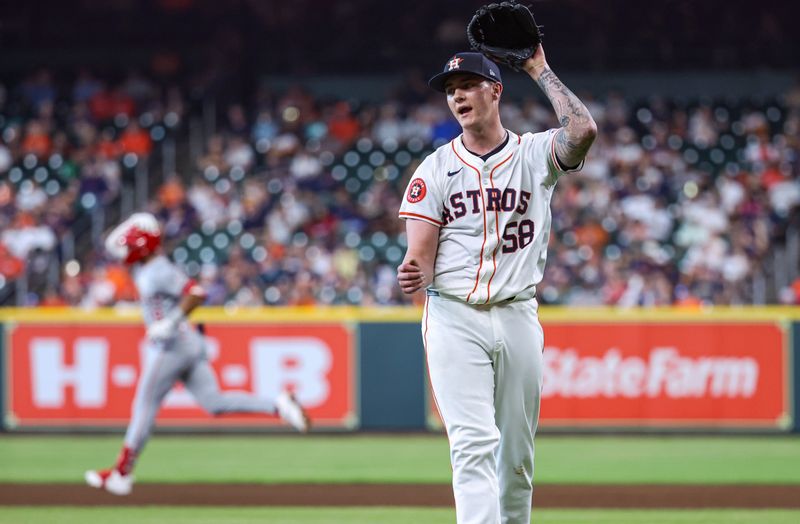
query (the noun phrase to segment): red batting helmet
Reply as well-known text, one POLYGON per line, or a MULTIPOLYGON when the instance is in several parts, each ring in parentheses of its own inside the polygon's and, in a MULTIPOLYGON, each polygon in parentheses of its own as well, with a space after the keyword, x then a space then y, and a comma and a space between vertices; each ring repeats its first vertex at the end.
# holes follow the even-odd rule
POLYGON ((151 232, 140 229, 133 225, 122 238, 121 243, 127 247, 127 255, 124 261, 127 264, 132 264, 139 261, 153 253, 161 245, 161 237, 160 232, 151 232))
POLYGON ((157 219, 150 213, 135 213, 112 231, 106 239, 106 251, 116 259, 132 265, 155 252, 161 244, 161 234, 157 219))

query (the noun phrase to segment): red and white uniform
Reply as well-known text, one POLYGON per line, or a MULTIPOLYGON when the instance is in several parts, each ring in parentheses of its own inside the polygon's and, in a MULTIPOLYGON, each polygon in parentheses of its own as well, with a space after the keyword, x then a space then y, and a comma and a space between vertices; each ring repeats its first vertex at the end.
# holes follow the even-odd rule
MULTIPOLYGON (((134 266, 132 273, 135 284, 140 297, 142 314, 145 324, 149 326, 154 322, 163 318, 178 305, 182 296, 192 292, 196 283, 174 264, 161 254, 154 257, 145 264, 134 266)), ((183 326, 188 325, 184 320, 183 326)))
POLYGON ((459 524, 529 523, 533 480, 533 436, 537 428, 542 377, 543 332, 537 316, 536 286, 543 277, 551 223, 550 202, 557 180, 563 173, 554 154, 555 129, 544 132, 519 135, 509 132, 505 145, 482 158, 465 149, 460 136, 429 155, 413 174, 399 213, 400 218, 421 220, 440 227, 439 242, 432 284, 429 288, 421 327, 434 394, 450 440, 454 492, 459 524))
MULTIPOLYGON (((182 382, 202 407, 211 414, 231 413, 256 413, 275 414, 276 408, 273 401, 241 392, 221 392, 214 372, 207 359, 205 338, 184 319, 178 326, 173 337, 157 342, 149 341, 145 353, 145 360, 132 407, 132 414, 125 438, 125 446, 138 455, 144 446, 152 431, 157 413, 164 398, 177 382, 182 382)), ((170 315, 177 308, 183 295, 202 292, 186 274, 163 255, 157 255, 133 268, 134 281, 140 297, 143 317, 147 326, 170 315)))
POLYGON ((164 398, 178 381, 182 382, 202 407, 211 414, 234 412, 276 414, 298 430, 307 431, 310 423, 303 409, 287 390, 272 400, 237 391, 220 392, 215 375, 207 359, 205 338, 187 322, 185 315, 193 310, 205 295, 205 291, 159 251, 161 243, 161 230, 156 217, 149 213, 134 213, 110 232, 105 241, 106 253, 113 258, 133 267, 133 278, 141 299, 142 312, 147 329, 147 339, 141 373, 132 407, 132 414, 126 433, 123 447, 113 468, 102 470, 89 470, 85 472, 85 481, 91 487, 104 489, 116 495, 129 495, 133 486, 133 468, 154 427, 156 415, 164 398))

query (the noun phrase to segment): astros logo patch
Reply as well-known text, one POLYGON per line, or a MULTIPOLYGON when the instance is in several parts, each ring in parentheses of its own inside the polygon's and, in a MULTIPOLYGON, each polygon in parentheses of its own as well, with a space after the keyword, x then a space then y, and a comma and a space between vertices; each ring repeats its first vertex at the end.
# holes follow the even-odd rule
POLYGON ((448 63, 448 71, 451 71, 460 68, 460 64, 464 59, 460 57, 454 56, 448 63))
POLYGON ((426 194, 426 186, 423 180, 419 178, 415 178, 410 184, 407 196, 407 200, 411 203, 417 203, 423 200, 426 194))

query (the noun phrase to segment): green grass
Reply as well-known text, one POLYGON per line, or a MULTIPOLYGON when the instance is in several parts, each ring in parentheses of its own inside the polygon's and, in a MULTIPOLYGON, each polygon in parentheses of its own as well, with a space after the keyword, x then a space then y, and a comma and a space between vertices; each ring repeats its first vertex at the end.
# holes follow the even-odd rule
POLYGON ((532 522, 539 524, 746 524, 792 524, 797 522, 800 517, 800 511, 779 510, 629 510, 543 510, 534 512, 532 522))
MULTIPOLYGON (((446 438, 442 435, 388 436, 351 435, 335 436, 176 436, 156 435, 145 450, 136 469, 139 482, 253 482, 276 483, 302 482, 341 483, 352 482, 449 483, 451 472, 446 438)), ((728 483, 800 483, 800 437, 575 437, 544 436, 537 438, 536 483, 728 483)), ((84 469, 109 466, 116 457, 121 441, 119 436, 18 436, 0 436, 0 482, 81 482, 84 469)))
MULTIPOLYGON (((117 524, 159 524, 165 522, 172 524, 339 524, 407 524, 412 522, 422 524, 451 524, 455 518, 453 510, 441 509, 371 508, 244 508, 194 507, 121 507, 110 508, 48 507, 44 508, 8 507, 0 511, 0 524, 35 524, 57 522, 61 524, 84 524, 94 522, 113 522, 117 524)), ((788 524, 800 521, 800 511, 770 510, 747 511, 743 510, 704 510, 700 511, 680 510, 644 511, 611 510, 535 510, 532 521, 538 524, 741 524, 747 523, 772 524, 788 524)))
POLYGON ((537 454, 536 473, 538 482, 565 483, 629 483, 636 484, 659 483, 697 484, 786 483, 795 484, 800 483, 800 439, 796 436, 762 437, 656 437, 588 437, 554 437, 537 439, 537 454))

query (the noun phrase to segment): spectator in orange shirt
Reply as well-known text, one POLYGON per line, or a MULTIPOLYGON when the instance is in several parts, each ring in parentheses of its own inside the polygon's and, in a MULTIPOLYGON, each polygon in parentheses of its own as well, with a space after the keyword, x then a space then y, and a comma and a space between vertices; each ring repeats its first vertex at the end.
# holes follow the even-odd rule
POLYGON ((13 280, 22 275, 26 264, 20 259, 11 254, 11 253, 3 243, 0 243, 0 276, 4 277, 8 280, 13 280))
POLYGON ((158 200, 163 207, 167 209, 174 209, 184 202, 185 198, 185 191, 183 185, 177 176, 170 176, 158 190, 158 200))
POLYGON ((121 114, 131 118, 135 112, 135 103, 132 97, 127 94, 124 89, 118 87, 111 92, 104 86, 99 90, 95 91, 89 100, 89 108, 93 118, 97 122, 103 122, 108 121, 121 114))
POLYGON ((50 152, 52 144, 51 140, 44 125, 37 120, 31 120, 26 127, 26 133, 23 141, 22 148, 24 154, 32 153, 40 158, 46 158, 50 152))
POLYGON ((62 307, 68 305, 67 301, 60 295, 58 289, 48 288, 45 292, 38 306, 43 307, 62 307))
POLYGON ((114 298, 115 302, 134 302, 138 300, 138 295, 132 278, 129 272, 124 266, 118 265, 109 265, 106 269, 106 278, 114 287, 114 298))
POLYGON ((783 289, 780 293, 779 298, 781 303, 789 305, 796 305, 800 304, 800 278, 796 278, 789 286, 783 289))
POLYGON ((122 134, 119 140, 119 146, 123 154, 132 153, 140 157, 145 157, 149 155, 153 147, 151 138, 148 132, 140 127, 135 121, 132 121, 122 134))
POLYGON ((4 180, 0 182, 0 215, 5 215, 12 216, 15 212, 15 193, 14 186, 9 182, 4 180))
POLYGON ((114 159, 120 154, 120 146, 114 139, 113 132, 108 129, 102 130, 102 132, 97 143, 97 152, 108 159, 114 159))
POLYGON ((334 108, 328 124, 328 128, 330 135, 339 141, 342 145, 346 146, 354 142, 360 133, 360 126, 358 121, 352 114, 350 106, 348 102, 342 101, 336 104, 334 108))
POLYGON ((112 119, 114 115, 114 102, 111 94, 105 85, 102 85, 99 89, 95 90, 89 99, 88 104, 92 117, 95 122, 103 122, 112 119))

